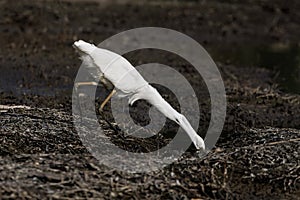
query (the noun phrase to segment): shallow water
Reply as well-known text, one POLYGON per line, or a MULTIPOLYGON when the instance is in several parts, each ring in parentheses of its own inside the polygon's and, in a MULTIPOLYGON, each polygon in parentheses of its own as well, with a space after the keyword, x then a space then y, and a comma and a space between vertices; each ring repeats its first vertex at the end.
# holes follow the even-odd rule
POLYGON ((280 88, 287 92, 300 94, 300 47, 296 45, 272 44, 274 45, 264 46, 255 45, 251 46, 234 46, 222 48, 212 48, 208 49, 208 50, 215 61, 220 61, 220 62, 233 64, 240 67, 260 67, 269 69, 275 72, 275 78, 280 88))
MULTIPOLYGON (((300 47, 296 45, 273 44, 268 46, 261 45, 245 46, 237 46, 207 47, 207 49, 214 61, 218 61, 222 63, 232 64, 239 67, 253 67, 266 68, 274 71, 275 79, 279 85, 280 88, 287 92, 300 94, 300 47)), ((17 72, 8 66, 3 72, 1 76, 0 83, 1 87, 0 91, 9 91, 17 95, 24 94, 32 94, 44 96, 54 96, 62 93, 66 94, 70 94, 72 88, 71 84, 59 86, 54 88, 40 83, 34 87, 26 88, 19 85, 21 83, 24 76, 30 77, 29 72, 21 70, 17 72)))

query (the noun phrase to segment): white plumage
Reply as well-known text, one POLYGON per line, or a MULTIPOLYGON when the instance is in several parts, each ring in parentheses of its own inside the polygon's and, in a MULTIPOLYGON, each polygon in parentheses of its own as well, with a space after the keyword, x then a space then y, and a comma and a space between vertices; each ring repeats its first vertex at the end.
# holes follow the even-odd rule
POLYGON ((103 77, 108 80, 114 85, 117 92, 123 96, 129 96, 129 104, 132 105, 136 100, 143 99, 147 101, 154 106, 163 114, 168 118, 174 121, 182 127, 189 136, 197 149, 205 149, 205 145, 203 140, 194 130, 191 126, 187 119, 181 114, 171 107, 169 103, 165 101, 155 88, 153 88, 125 58, 115 53, 108 50, 99 48, 92 44, 80 40, 76 42, 72 45, 78 50, 84 65, 88 68, 91 74, 95 77, 103 77))

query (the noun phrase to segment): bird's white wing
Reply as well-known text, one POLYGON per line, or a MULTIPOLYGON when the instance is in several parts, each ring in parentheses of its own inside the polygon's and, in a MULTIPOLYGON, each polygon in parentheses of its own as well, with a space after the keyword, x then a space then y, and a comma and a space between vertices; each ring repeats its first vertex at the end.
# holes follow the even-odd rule
POLYGON ((111 51, 105 49, 99 48, 94 45, 81 40, 75 42, 74 46, 79 52, 83 61, 83 64, 87 66, 87 68, 94 77, 103 75, 107 79, 119 90, 125 94, 133 93, 138 89, 148 84, 144 79, 128 61, 123 57, 111 51))
POLYGON ((123 57, 113 52, 100 48, 96 48, 90 55, 94 62, 94 64, 98 66, 102 72, 105 78, 111 81, 117 89, 121 90, 124 94, 132 93, 136 92, 136 90, 148 84, 145 80, 129 62, 123 57))

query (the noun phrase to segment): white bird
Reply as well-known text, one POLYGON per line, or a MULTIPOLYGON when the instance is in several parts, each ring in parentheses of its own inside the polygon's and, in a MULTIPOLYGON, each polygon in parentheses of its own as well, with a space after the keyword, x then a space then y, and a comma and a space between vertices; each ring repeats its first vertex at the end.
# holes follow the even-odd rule
POLYGON ((101 81, 109 80, 115 87, 115 88, 102 104, 100 109, 102 109, 107 102, 118 89, 119 96, 125 96, 129 97, 129 104, 132 105, 136 100, 142 99, 147 101, 154 106, 164 115, 178 124, 184 129, 198 150, 205 150, 205 144, 203 140, 194 130, 184 115, 179 113, 166 101, 162 97, 155 88, 153 88, 125 58, 111 51, 105 49, 99 48, 94 45, 81 40, 74 42, 73 46, 79 53, 83 61, 83 65, 85 65, 94 77, 99 76, 101 81))

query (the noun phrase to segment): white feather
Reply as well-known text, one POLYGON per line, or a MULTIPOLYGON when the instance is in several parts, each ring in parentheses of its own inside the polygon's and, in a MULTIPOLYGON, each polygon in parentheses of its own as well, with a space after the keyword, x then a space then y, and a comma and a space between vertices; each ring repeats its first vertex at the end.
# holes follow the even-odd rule
POLYGON ((95 69, 99 70, 97 73, 109 80, 115 87, 117 89, 123 93, 123 96, 129 96, 129 104, 133 105, 132 104, 136 101, 140 99, 144 99, 154 106, 163 114, 168 118, 174 121, 180 125, 186 132, 189 136, 193 142, 197 149, 205 149, 205 145, 203 140, 194 130, 186 118, 181 114, 176 111, 170 104, 165 101, 155 88, 152 87, 125 58, 115 53, 108 50, 99 48, 92 44, 80 40, 75 42, 73 46, 78 50, 85 65, 86 65, 91 69, 95 69))

